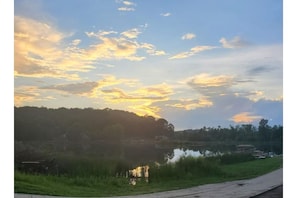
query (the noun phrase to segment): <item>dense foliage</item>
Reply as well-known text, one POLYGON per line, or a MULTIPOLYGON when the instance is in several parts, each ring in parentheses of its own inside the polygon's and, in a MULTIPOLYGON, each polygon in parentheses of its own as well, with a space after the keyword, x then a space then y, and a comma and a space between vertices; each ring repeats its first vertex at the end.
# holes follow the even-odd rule
POLYGON ((162 118, 158 119, 150 116, 139 116, 133 113, 118 110, 104 109, 103 110, 87 108, 88 109, 81 109, 75 108, 71 109, 61 108, 55 109, 32 107, 15 107, 15 140, 22 141, 45 141, 62 139, 77 143, 89 140, 116 140, 128 138, 148 138, 153 139, 157 136, 172 136, 174 131, 174 126, 166 120, 162 118))
POLYGON ((250 124, 245 124, 233 126, 230 125, 230 128, 221 128, 219 125, 217 128, 213 127, 204 127, 200 129, 190 129, 182 131, 175 131, 175 139, 179 139, 191 141, 235 141, 240 142, 244 141, 249 142, 257 141, 266 142, 270 142, 274 141, 282 144, 283 138, 283 126, 276 126, 278 125, 270 126, 268 124, 268 119, 261 119, 259 122, 259 126, 257 127, 250 124))

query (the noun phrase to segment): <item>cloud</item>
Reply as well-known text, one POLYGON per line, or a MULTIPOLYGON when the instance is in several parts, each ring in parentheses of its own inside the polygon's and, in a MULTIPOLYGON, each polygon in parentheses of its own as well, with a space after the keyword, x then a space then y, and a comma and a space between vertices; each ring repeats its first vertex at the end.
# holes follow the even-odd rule
POLYGON ((162 13, 159 15, 166 17, 171 16, 171 13, 167 12, 168 13, 162 13))
POLYGON ((222 37, 219 41, 225 49, 226 48, 240 48, 245 46, 249 44, 238 36, 234 37, 233 39, 229 40, 225 39, 227 38, 222 37))
POLYGON ((42 96, 42 94, 38 87, 34 86, 19 86, 14 89, 14 105, 17 106, 23 106, 24 104, 33 103, 37 101, 42 101, 55 99, 54 97, 50 96, 42 96))
POLYGON ((123 4, 127 6, 135 6, 136 4, 130 1, 122 1, 123 4))
POLYGON ((136 41, 127 39, 122 37, 117 38, 117 37, 108 38, 108 37, 100 37, 101 43, 92 45, 89 49, 85 51, 84 55, 86 60, 91 60, 104 59, 102 60, 111 59, 120 59, 118 60, 124 59, 132 61, 140 61, 146 58, 142 56, 137 56, 136 54, 139 47, 138 43, 136 41))
POLYGON ((183 40, 190 40, 196 37, 196 35, 192 33, 186 33, 188 34, 184 34, 181 38, 183 40))
POLYGON ((113 31, 107 31, 99 30, 97 33, 93 32, 85 32, 85 33, 88 37, 92 37, 99 38, 99 39, 105 36, 107 36, 111 34, 116 34, 119 32, 113 31))
POLYGON ((159 113, 160 109, 159 107, 152 104, 156 102, 165 101, 169 100, 169 96, 173 93, 172 87, 164 83, 161 84, 153 85, 145 87, 139 86, 140 87, 130 91, 125 91, 122 89, 114 87, 109 89, 101 89, 102 96, 108 103, 124 105, 129 110, 131 110, 139 115, 150 115, 156 117, 160 117, 159 113))
POLYGON ((231 85, 233 81, 233 77, 225 75, 210 76, 209 74, 204 73, 190 78, 190 79, 188 82, 188 84, 193 86, 195 87, 197 86, 198 88, 209 87, 222 87, 229 86, 231 85))
POLYGON ((116 2, 123 5, 121 6, 123 7, 119 7, 118 10, 121 11, 125 11, 129 12, 131 11, 135 11, 135 8, 134 8, 136 5, 134 2, 130 1, 117 0, 116 2))
POLYGON ((234 83, 234 76, 222 75, 211 76, 210 74, 204 73, 189 78, 184 81, 191 87, 200 93, 206 96, 210 96, 224 94, 228 93, 227 89, 231 87, 234 83))
POLYGON ((164 96, 166 97, 173 93, 173 91, 171 87, 171 86, 168 85, 164 83, 160 84, 146 87, 144 87, 138 90, 137 93, 141 94, 142 95, 154 95, 164 97, 164 96))
MULTIPOLYGON (((101 89, 102 89, 118 85, 121 86, 125 86, 129 88, 132 88, 139 84, 138 80, 135 79, 117 78, 111 75, 102 75, 101 79, 97 81, 92 81, 77 83, 67 83, 36 87, 38 86, 20 86, 15 88, 15 94, 14 99, 17 106, 27 105, 31 103, 40 101, 51 100, 61 97, 70 96, 73 98, 77 96, 81 97, 76 99, 80 100, 83 99, 83 100, 88 99, 92 103, 99 100, 106 99, 109 103, 110 98, 106 97, 106 93, 102 92, 101 89)), ((151 98, 147 97, 148 102, 151 98)))
POLYGON ((134 91, 127 93, 124 91, 120 89, 116 88, 102 90, 103 93, 108 94, 108 99, 109 99, 115 102, 120 102, 124 100, 128 101, 132 101, 136 100, 140 101, 141 100, 153 102, 151 101, 158 101, 167 100, 169 95, 173 93, 171 87, 165 84, 158 84, 160 85, 155 85, 141 88, 137 89, 134 91))
POLYGON ((238 97, 245 97, 251 100, 256 102, 257 101, 263 98, 265 94, 264 93, 264 92, 259 90, 251 91, 242 90, 242 92, 235 92, 234 95, 238 97))
POLYGON ((122 35, 128 38, 133 39, 137 38, 137 36, 141 33, 137 28, 133 28, 133 29, 128 30, 121 33, 121 35, 122 35))
POLYGON ((46 77, 73 80, 80 80, 80 72, 88 72, 96 68, 98 64, 98 60, 120 60, 141 61, 145 59, 145 56, 139 56, 138 52, 144 49, 146 53, 155 56, 167 54, 161 50, 157 50, 155 46, 151 44, 137 42, 136 39, 141 32, 137 27, 123 32, 119 34, 115 31, 107 31, 101 30, 97 32, 85 32, 88 37, 98 39, 89 46, 79 47, 79 44, 83 41, 80 39, 73 39, 68 43, 69 38, 74 34, 64 33, 60 31, 53 25, 32 19, 16 16, 15 17, 14 48, 14 76, 40 78, 46 77))
POLYGON ((164 96, 152 95, 145 95, 134 93, 127 93, 123 90, 118 88, 111 88, 113 89, 109 89, 101 90, 105 97, 109 102, 115 103, 130 102, 149 101, 157 101, 164 100, 165 98, 164 96))
POLYGON ((99 59, 106 60, 113 59, 117 59, 121 60, 124 59, 132 61, 141 61, 147 58, 143 56, 137 56, 138 50, 145 49, 148 55, 157 55, 157 56, 167 54, 161 50, 157 50, 155 46, 151 44, 147 43, 140 43, 135 40, 141 32, 138 28, 134 28, 123 32, 117 37, 110 37, 110 34, 118 34, 114 31, 99 31, 98 33, 90 32, 86 32, 86 35, 97 38, 101 43, 91 45, 89 49, 85 50, 84 58, 87 60, 93 61, 99 59))
POLYGON ((58 92, 61 95, 67 95, 71 94, 72 95, 83 96, 89 98, 98 98, 102 96, 102 92, 99 90, 105 87, 108 87, 116 85, 124 85, 130 87, 135 86, 138 82, 138 80, 132 79, 119 78, 119 79, 114 76, 110 75, 104 75, 102 79, 97 81, 93 81, 78 83, 70 83, 51 85, 47 86, 35 87, 20 87, 16 88, 15 100, 20 102, 17 104, 23 103, 27 103, 31 101, 37 100, 41 93, 45 94, 45 92, 49 90, 58 92))
POLYGON ((98 82, 85 82, 83 83, 65 84, 57 85, 45 86, 40 88, 40 89, 55 90, 63 91, 68 93, 75 94, 82 94, 90 92, 95 88, 98 86, 98 82))
MULTIPOLYGON (((152 106, 156 106, 160 108, 159 116, 166 118, 169 122, 174 123, 175 126, 178 126, 177 130, 196 128, 206 126, 214 126, 214 123, 223 127, 228 127, 231 125, 243 123, 249 123, 254 125, 258 124, 261 118, 265 118, 271 120, 271 124, 282 124, 282 113, 283 109, 282 107, 283 101, 278 101, 266 100, 252 101, 245 97, 237 96, 233 94, 226 94, 224 95, 216 95, 211 98, 212 105, 206 105, 202 107, 195 107, 195 104, 199 104, 200 99, 190 99, 194 97, 185 98, 180 100, 174 100, 160 101, 152 103, 152 106)), ((210 101, 210 99, 206 97, 206 101, 210 101)))
POLYGON ((219 47, 213 46, 197 46, 192 48, 191 47, 190 51, 184 52, 182 52, 171 57, 168 59, 181 59, 190 57, 196 54, 207 50, 211 50, 219 47))
POLYGON ((233 122, 238 123, 251 123, 255 121, 255 120, 259 120, 263 117, 262 116, 254 115, 250 115, 253 113, 249 112, 241 112, 241 113, 234 115, 231 119, 233 122))
POLYGON ((115 76, 111 75, 103 75, 103 79, 98 81, 98 87, 102 88, 103 87, 111 86, 120 84, 129 86, 132 87, 130 86, 135 86, 138 82, 138 80, 136 79, 117 78, 115 76))
POLYGON ((121 11, 127 11, 127 12, 131 11, 135 11, 135 9, 134 8, 126 7, 119 7, 118 10, 121 11))
MULTIPOLYGON (((196 74, 207 74, 210 76, 214 76, 223 74, 234 78, 232 83, 228 88, 224 89, 225 93, 219 89, 217 94, 235 94, 246 97, 254 101, 261 99, 279 100, 283 94, 283 63, 282 56, 283 48, 281 44, 274 44, 276 45, 256 46, 251 46, 235 50, 219 50, 214 57, 213 54, 205 54, 202 56, 194 56, 188 59, 183 62, 183 67, 173 67, 178 71, 174 73, 176 79, 181 77, 182 80, 177 80, 180 82, 186 84, 196 74), (183 77, 184 71, 192 71, 192 76, 187 73, 190 77, 183 77)), ((196 89, 198 93, 202 94, 205 89, 196 89)), ((215 92, 215 87, 211 89, 215 92)))
POLYGON ((161 109, 159 107, 155 106, 154 106, 150 103, 143 103, 145 104, 135 105, 128 106, 128 108, 140 116, 152 116, 156 118, 160 118, 160 117, 159 113, 161 109))
POLYGON ((146 49, 146 52, 150 55, 157 56, 166 55, 166 52, 162 50, 156 50, 156 47, 152 44, 146 43, 142 43, 141 46, 141 48, 146 49))
MULTIPOLYGON (((52 25, 34 20, 18 16, 15 16, 14 43, 14 56, 15 64, 14 66, 15 76, 20 76, 41 78, 42 77, 61 78, 73 80, 78 80, 79 76, 75 72, 79 71, 84 72, 88 71, 94 68, 88 61, 83 61, 79 56, 79 50, 72 44, 68 48, 62 45, 64 39, 70 36, 59 31, 52 25)), ((74 43, 78 44, 78 39, 74 43)))
POLYGON ((252 68, 247 71, 247 75, 251 76, 255 76, 261 74, 265 73, 264 74, 273 70, 274 69, 268 66, 257 66, 252 68))
POLYGON ((207 97, 203 97, 197 100, 188 99, 174 100, 167 102, 169 103, 164 106, 167 106, 177 108, 183 109, 186 110, 193 110, 198 108, 202 108, 209 107, 213 105, 213 102, 206 98, 207 97), (169 104, 172 103, 173 101, 173 104, 169 104))
POLYGON ((80 39, 76 39, 72 41, 72 45, 76 46, 81 43, 81 40, 80 39))

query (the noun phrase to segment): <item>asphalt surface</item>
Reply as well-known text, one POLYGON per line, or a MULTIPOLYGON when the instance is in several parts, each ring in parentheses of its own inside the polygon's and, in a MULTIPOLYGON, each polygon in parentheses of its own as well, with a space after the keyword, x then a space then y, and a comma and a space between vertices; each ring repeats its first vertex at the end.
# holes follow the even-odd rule
POLYGON ((282 198, 283 196, 283 186, 281 186, 283 185, 279 186, 275 188, 268 191, 262 193, 256 196, 250 197, 253 198, 282 198))
MULTIPOLYGON (((170 191, 139 195, 129 196, 118 196, 112 198, 176 198, 236 198, 249 198, 254 197, 259 198, 272 198, 273 194, 269 194, 265 197, 265 193, 275 193, 275 198, 282 197, 283 173, 283 169, 282 168, 269 173, 252 179, 242 180, 233 181, 214 184, 208 184, 190 188, 170 191)), ((14 198, 67 198, 65 197, 49 196, 37 195, 19 194, 15 194, 14 198)))

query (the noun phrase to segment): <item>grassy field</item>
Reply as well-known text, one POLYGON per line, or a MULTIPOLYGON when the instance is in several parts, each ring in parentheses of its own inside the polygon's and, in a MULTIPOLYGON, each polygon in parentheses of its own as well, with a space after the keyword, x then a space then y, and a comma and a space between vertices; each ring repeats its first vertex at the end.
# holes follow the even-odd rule
POLYGON ((182 159, 175 164, 169 164, 159 167, 151 167, 150 172, 150 182, 140 181, 134 186, 130 185, 127 178, 122 178, 90 175, 82 176, 69 176, 63 175, 57 176, 51 175, 25 174, 15 170, 15 193, 42 194, 49 195, 72 196, 90 197, 92 196, 101 197, 125 195, 131 195, 148 193, 178 189, 200 185, 204 184, 252 178, 264 174, 282 167, 283 161, 282 157, 278 157, 254 160, 247 160, 237 159, 233 161, 227 158, 195 158, 187 157, 182 159))

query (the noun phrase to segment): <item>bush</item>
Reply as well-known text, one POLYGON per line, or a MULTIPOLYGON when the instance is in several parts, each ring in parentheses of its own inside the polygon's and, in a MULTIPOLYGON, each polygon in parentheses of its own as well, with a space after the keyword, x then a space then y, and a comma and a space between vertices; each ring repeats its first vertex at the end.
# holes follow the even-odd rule
POLYGON ((238 153, 235 153, 231 154, 227 154, 220 156, 220 162, 223 164, 232 164, 244 162, 250 161, 256 159, 251 155, 253 154, 238 153))

